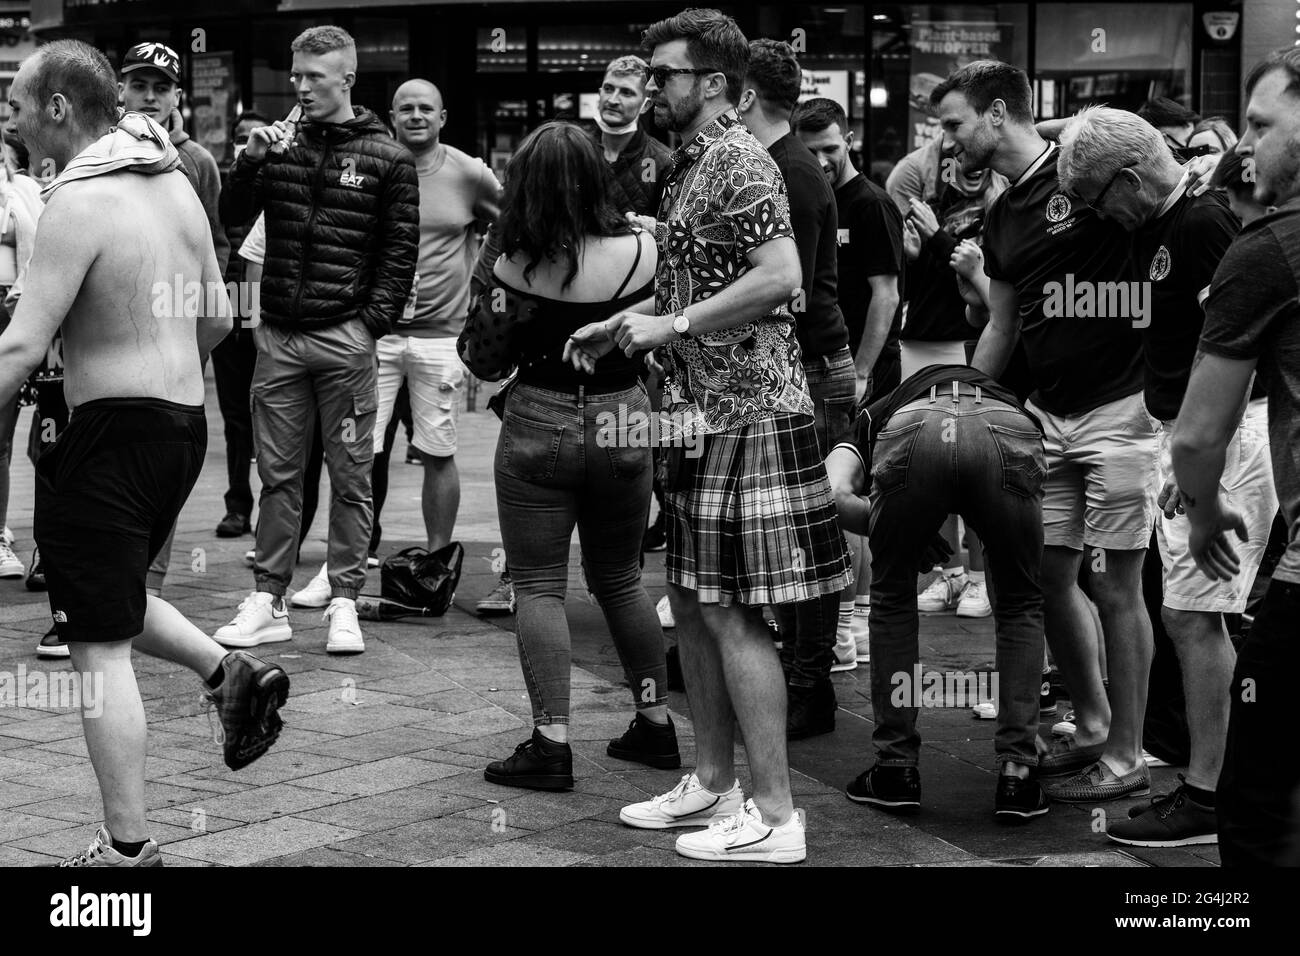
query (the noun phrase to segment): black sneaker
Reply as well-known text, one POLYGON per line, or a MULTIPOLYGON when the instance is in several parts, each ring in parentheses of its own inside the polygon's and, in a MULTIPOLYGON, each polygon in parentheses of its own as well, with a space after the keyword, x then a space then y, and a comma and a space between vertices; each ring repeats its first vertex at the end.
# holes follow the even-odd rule
POLYGON ((1171 793, 1157 796, 1147 806, 1131 808, 1128 819, 1107 828, 1108 838, 1121 844, 1146 847, 1172 847, 1192 845, 1211 845, 1219 843, 1215 809, 1196 803, 1187 793, 1185 776, 1178 774, 1180 785, 1171 793))
POLYGON ((833 685, 828 678, 811 688, 788 686, 787 740, 796 740, 833 732, 835 728, 835 717, 837 706, 833 685))
POLYGON ((226 679, 216 691, 205 688, 204 698, 217 710, 221 725, 225 764, 232 770, 238 770, 256 760, 274 744, 284 724, 277 711, 286 702, 290 685, 289 676, 277 665, 269 664, 246 652, 237 650, 229 653, 221 660, 226 679))
POLYGON ((1057 711, 1057 692, 1051 681, 1051 671, 1042 673, 1040 692, 1040 717, 1054 716, 1057 711))
POLYGON ((876 764, 849 783, 845 789, 846 796, 854 802, 870 804, 892 812, 913 813, 920 810, 921 782, 919 771, 917 767, 886 767, 876 764))
POLYGON ((405 456, 405 464, 422 465, 423 460, 419 453, 415 448, 408 444, 405 456))
POLYGON ((516 747, 514 754, 502 761, 493 762, 483 771, 485 780, 499 785, 549 791, 570 790, 574 784, 572 773, 572 753, 569 744, 547 740, 536 728, 531 738, 516 747))
POLYGON ((653 523, 648 526, 643 536, 643 552, 658 552, 666 550, 667 546, 666 531, 663 513, 661 509, 653 523))
POLYGON ((47 590, 46 578, 43 566, 39 553, 39 549, 34 549, 30 568, 26 578, 25 584, 27 591, 42 592, 47 590))
POLYGON ((640 763, 660 769, 676 769, 682 766, 674 726, 670 716, 666 725, 657 725, 638 713, 630 723, 627 732, 619 738, 611 741, 607 748, 607 755, 623 760, 640 763))
POLYGON ((669 691, 685 692, 686 688, 681 667, 680 656, 677 645, 673 645, 666 650, 667 679, 667 686, 669 691))
POLYGON ((216 536, 223 538, 232 538, 242 536, 251 532, 251 525, 248 516, 235 512, 229 512, 219 523, 216 528, 216 536))
POLYGON ((1016 776, 1007 774, 999 774, 995 799, 995 817, 1002 822, 1017 822, 1046 814, 1050 807, 1050 801, 1032 772, 1030 777, 1023 780, 1016 776))
POLYGON ((70 658, 70 649, 67 644, 61 643, 55 627, 51 627, 49 631, 39 641, 37 649, 37 657, 43 659, 70 658))

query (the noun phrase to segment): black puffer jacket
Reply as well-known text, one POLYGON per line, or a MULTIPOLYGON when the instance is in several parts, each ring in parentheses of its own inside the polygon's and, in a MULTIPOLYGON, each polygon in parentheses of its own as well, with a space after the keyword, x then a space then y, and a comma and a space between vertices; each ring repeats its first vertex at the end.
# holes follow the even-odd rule
POLYGON ((261 320, 273 326, 301 330, 320 329, 359 317, 376 338, 389 333, 411 293, 418 252, 419 226, 418 181, 412 155, 391 137, 380 120, 369 110, 357 109, 355 118, 343 124, 300 123, 294 145, 280 156, 269 151, 264 162, 253 162, 245 151, 235 163, 219 201, 223 225, 244 225, 264 209, 266 216, 266 255, 260 293, 261 320))

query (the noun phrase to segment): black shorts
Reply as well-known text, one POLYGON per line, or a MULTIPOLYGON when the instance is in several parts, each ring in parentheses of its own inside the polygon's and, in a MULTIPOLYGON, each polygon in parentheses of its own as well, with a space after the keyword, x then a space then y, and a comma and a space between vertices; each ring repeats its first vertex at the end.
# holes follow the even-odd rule
POLYGON ((89 401, 76 408, 65 430, 37 461, 33 535, 44 565, 51 610, 61 642, 112 642, 136 637, 142 632, 146 606, 146 576, 150 564, 162 548, 200 472, 206 451, 207 431, 203 406, 182 405, 154 398, 117 398, 89 401))

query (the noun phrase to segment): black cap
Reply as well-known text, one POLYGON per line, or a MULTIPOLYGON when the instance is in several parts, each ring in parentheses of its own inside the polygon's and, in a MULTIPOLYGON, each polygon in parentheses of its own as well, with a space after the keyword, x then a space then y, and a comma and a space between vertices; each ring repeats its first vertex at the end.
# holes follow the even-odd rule
POLYGON ((176 51, 163 43, 153 42, 136 44, 126 54, 120 71, 122 75, 141 69, 153 69, 163 74, 175 83, 180 84, 181 80, 180 73, 181 65, 180 58, 176 51))

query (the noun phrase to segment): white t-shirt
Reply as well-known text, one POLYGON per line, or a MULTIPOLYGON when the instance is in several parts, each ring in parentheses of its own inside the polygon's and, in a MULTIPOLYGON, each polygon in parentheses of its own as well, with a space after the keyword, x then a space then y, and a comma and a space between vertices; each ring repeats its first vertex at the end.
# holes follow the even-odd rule
POLYGON ((258 265, 263 265, 265 256, 266 244, 265 221, 264 214, 259 214, 254 224, 250 229, 237 253, 243 258, 258 265))

